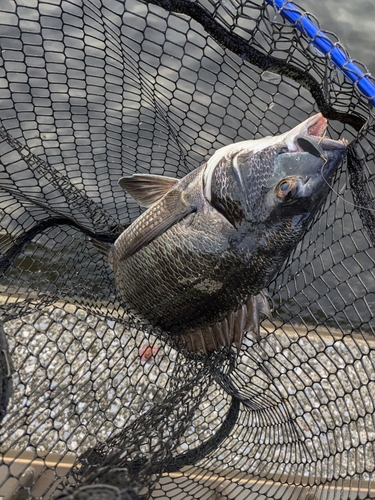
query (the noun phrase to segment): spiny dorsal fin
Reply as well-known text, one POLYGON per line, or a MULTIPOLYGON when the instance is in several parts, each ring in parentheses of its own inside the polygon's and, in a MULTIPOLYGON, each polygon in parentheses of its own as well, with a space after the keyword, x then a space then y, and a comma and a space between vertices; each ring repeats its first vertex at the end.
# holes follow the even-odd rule
POLYGON ((120 179, 118 183, 123 190, 129 193, 140 206, 148 207, 156 202, 176 185, 180 181, 177 179, 163 176, 148 174, 135 174, 130 177, 124 177, 120 179))

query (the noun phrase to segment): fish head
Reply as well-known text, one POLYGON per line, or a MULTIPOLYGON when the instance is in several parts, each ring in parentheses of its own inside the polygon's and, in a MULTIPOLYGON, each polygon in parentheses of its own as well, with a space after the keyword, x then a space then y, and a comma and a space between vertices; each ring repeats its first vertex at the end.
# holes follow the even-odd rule
POLYGON ((301 230, 310 222, 327 196, 332 179, 346 152, 347 143, 343 140, 334 140, 325 136, 328 121, 319 113, 302 122, 290 131, 275 137, 266 137, 259 140, 245 141, 222 148, 208 161, 204 179, 205 183, 205 195, 211 205, 224 215, 235 228, 241 227, 244 221, 255 224, 270 224, 287 219, 293 219, 301 225, 301 230))

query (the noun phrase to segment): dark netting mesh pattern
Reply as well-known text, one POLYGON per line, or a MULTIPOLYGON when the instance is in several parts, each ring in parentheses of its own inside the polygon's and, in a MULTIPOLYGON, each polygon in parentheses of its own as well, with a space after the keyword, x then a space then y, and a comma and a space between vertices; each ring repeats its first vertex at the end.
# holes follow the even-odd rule
MULTIPOLYGON (((374 473, 375 469, 375 341, 374 334, 375 290, 375 184, 373 107, 366 96, 334 64, 331 57, 316 50, 312 39, 285 20, 275 4, 258 0, 179 0, 3 0, 0 4, 0 321, 0 401, 1 435, 0 496, 6 499, 208 499, 375 499, 374 473), (329 194, 307 232, 267 288, 273 316, 262 321, 259 337, 247 331, 240 351, 219 349, 209 356, 190 353, 159 329, 144 324, 125 304, 115 286, 113 272, 92 242, 111 243, 145 210, 117 184, 121 177, 138 173, 182 178, 208 160, 217 149, 232 143, 285 132, 319 111, 329 120, 328 136, 349 140, 348 154, 336 173, 329 194)), ((327 34, 334 44, 340 45, 336 35, 327 34)))

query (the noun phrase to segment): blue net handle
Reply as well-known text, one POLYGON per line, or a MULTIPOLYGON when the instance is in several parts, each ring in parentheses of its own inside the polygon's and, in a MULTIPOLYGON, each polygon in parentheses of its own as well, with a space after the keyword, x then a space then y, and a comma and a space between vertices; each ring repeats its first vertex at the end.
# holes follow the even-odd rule
POLYGON ((281 16, 296 27, 301 33, 310 39, 313 46, 323 54, 330 57, 335 66, 353 83, 364 96, 368 98, 371 104, 375 107, 375 85, 368 73, 364 73, 348 56, 341 48, 334 43, 311 20, 306 17, 304 12, 291 2, 285 2, 285 0, 266 0, 268 4, 272 5, 281 16))

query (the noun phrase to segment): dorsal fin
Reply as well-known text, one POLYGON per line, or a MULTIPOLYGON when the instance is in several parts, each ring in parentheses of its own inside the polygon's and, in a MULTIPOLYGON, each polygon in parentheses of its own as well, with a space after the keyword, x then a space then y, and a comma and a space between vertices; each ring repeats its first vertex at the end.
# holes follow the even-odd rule
POLYGON ((118 182, 124 191, 128 192, 140 206, 149 207, 157 201, 175 186, 180 181, 177 179, 163 176, 148 174, 135 174, 129 177, 123 177, 118 182))

